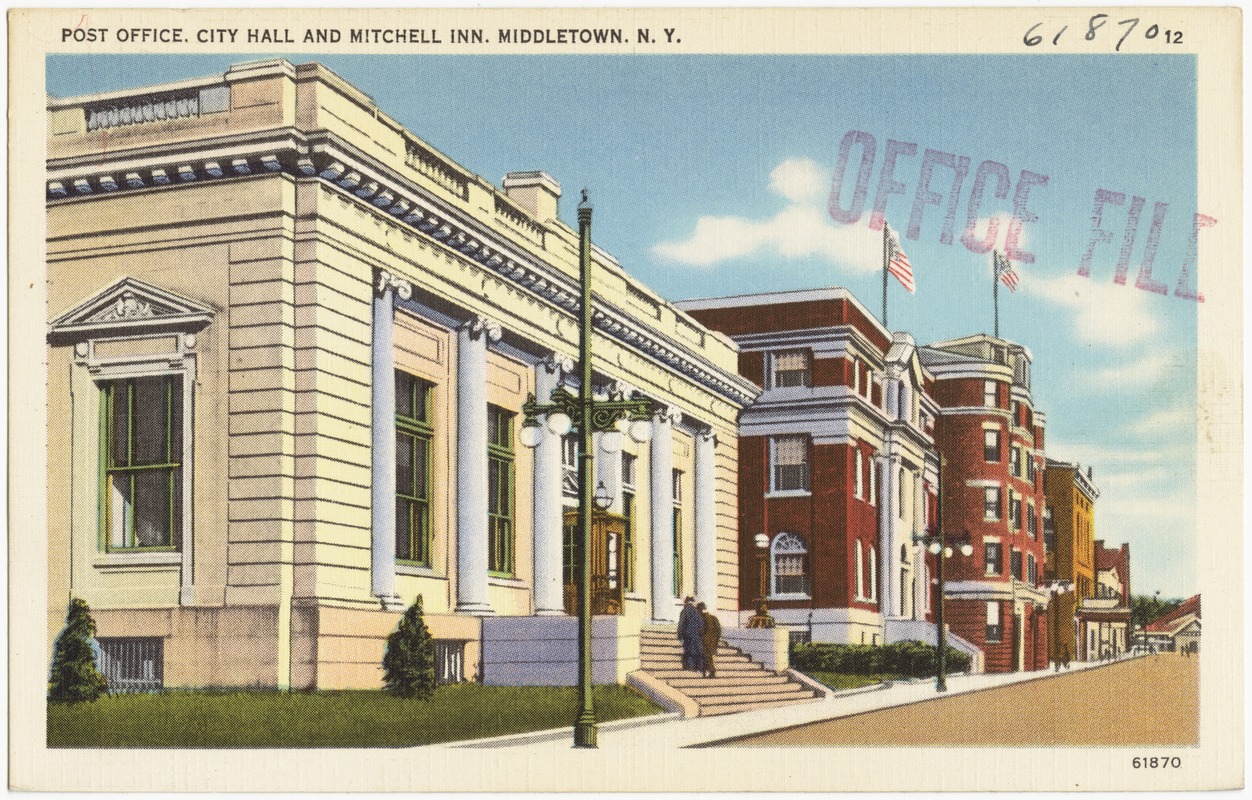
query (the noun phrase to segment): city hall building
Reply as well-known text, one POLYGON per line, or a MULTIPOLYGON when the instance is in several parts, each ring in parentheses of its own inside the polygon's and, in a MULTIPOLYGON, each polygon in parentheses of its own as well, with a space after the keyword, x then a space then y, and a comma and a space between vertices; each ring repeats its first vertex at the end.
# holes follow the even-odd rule
MULTIPOLYGON (((577 390, 578 236, 558 215, 561 186, 542 171, 510 173, 499 188, 448 159, 323 66, 273 60, 240 64, 209 78, 48 102, 47 173, 49 544, 48 638, 52 643, 71 595, 91 604, 111 679, 138 686, 379 687, 384 643, 404 608, 421 595, 444 680, 573 683, 576 621, 572 616, 577 440, 544 426, 534 449, 520 445, 521 407, 532 392, 543 404, 557 387, 577 390)), ((633 279, 611 255, 594 247, 594 390, 603 397, 646 396, 656 414, 628 435, 597 434, 595 487, 605 506, 592 541, 597 680, 617 680, 638 666, 640 625, 675 620, 683 596, 693 594, 734 621, 739 601, 736 420, 760 389, 739 375, 736 346, 633 279)))

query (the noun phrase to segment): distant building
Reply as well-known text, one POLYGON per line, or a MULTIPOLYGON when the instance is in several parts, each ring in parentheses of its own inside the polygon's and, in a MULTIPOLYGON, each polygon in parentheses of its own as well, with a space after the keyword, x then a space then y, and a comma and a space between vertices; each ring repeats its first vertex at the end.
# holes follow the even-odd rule
POLYGON ((1187 599, 1177 608, 1146 624, 1142 642, 1137 642, 1151 647, 1158 651, 1178 651, 1189 645, 1195 652, 1199 652, 1201 632, 1201 607, 1200 594, 1187 599))
POLYGON ((1095 566, 1096 580, 1094 597, 1085 599, 1077 612, 1078 638, 1085 640, 1085 651, 1092 659, 1116 658, 1129 648, 1130 594, 1130 559, 1129 544, 1123 543, 1118 549, 1106 548, 1102 540, 1095 540, 1095 566))
POLYGON ((1052 658, 1064 660, 1064 654, 1075 660, 1087 660, 1100 657, 1090 633, 1082 628, 1078 610, 1096 594, 1096 561, 1094 507, 1100 493, 1093 481, 1093 470, 1088 466, 1085 473, 1079 465, 1048 458, 1044 479, 1047 502, 1048 559, 1045 572, 1047 580, 1070 584, 1070 590, 1058 596, 1052 622, 1052 658))
POLYGON ((1031 355, 1027 347, 1008 341, 981 334, 924 346, 920 351, 921 364, 934 376, 933 396, 940 407, 933 437, 943 461, 942 525, 949 538, 967 534, 973 546, 972 557, 953 556, 946 564, 946 619, 955 633, 983 649, 987 672, 1039 670, 1047 666, 1048 591, 1040 586, 1045 575, 1041 517, 1044 512, 1043 474, 1045 415, 1036 410, 1031 393, 1031 355))

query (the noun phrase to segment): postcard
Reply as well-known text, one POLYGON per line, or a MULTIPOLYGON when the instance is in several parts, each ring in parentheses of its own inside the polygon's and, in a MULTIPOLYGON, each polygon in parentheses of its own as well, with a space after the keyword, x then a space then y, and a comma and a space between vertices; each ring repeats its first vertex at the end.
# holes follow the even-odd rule
POLYGON ((1241 13, 1235 8, 805 9, 18 10, 10 12, 10 786, 63 791, 1012 791, 1232 789, 1243 784, 1241 13))

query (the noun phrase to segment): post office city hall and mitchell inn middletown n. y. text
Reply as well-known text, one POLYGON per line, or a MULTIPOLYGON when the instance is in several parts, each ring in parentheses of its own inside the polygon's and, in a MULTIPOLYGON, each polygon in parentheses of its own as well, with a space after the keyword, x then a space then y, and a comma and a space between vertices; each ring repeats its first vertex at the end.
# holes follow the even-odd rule
MULTIPOLYGON (((14 562, 41 578, 15 613, 29 646, 13 668, 48 689, 15 688, 44 737, 11 746, 23 786, 124 788, 111 772, 86 785, 48 765, 153 747, 279 753, 276 769, 306 788, 780 788, 940 788, 917 775, 874 778, 817 758, 813 776, 794 780, 786 746, 860 747, 869 764, 904 745, 927 763, 976 757, 990 747, 1057 748, 1086 768, 1069 782, 976 768, 964 788, 1175 788, 1232 785, 1224 739, 1243 735, 1208 698, 1239 663, 1237 558, 1238 465, 1238 274, 1216 252, 1239 252, 1238 191, 1213 187, 1237 103, 1211 53, 1235 53, 1217 12, 972 12, 969 53, 853 53, 847 26, 869 33, 944 19, 936 12, 438 12, 260 13, 247 29, 217 14, 18 14, 11 21, 47 42, 12 78, 39 125, 12 156, 42 190, 42 227, 10 228, 39 266, 14 279, 14 324, 33 319, 41 340, 15 334, 12 356, 44 390, 37 408, 11 405, 47 480, 15 474, 15 507, 47 532, 13 543, 14 562), (542 771, 523 782, 443 774, 434 761, 531 763, 590 758, 620 785, 542 771), (347 748, 392 776, 349 785, 307 768, 308 748, 347 748), (622 773, 623 752, 716 764, 730 783, 622 773), (738 747, 765 754, 760 774, 744 777, 738 747), (1150 86, 1171 106, 1130 101, 1150 86), (1200 641, 1205 594, 1214 634, 1200 641)), ((237 776, 206 787, 281 788, 237 776)))

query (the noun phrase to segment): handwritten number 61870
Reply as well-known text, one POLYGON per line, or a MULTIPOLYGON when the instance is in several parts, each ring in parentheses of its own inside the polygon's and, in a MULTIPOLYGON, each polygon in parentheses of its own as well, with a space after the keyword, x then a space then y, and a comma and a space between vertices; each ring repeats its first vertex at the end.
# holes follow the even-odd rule
MULTIPOLYGON (((1084 36, 1085 41, 1096 41, 1097 31, 1108 22, 1108 15, 1103 13, 1091 16, 1087 22, 1087 29, 1084 36)), ((1115 23, 1120 26, 1124 26, 1124 30, 1115 47, 1115 51, 1119 52, 1122 45, 1140 23, 1140 18, 1129 18, 1115 23)), ((1034 32, 1045 23, 1037 23, 1027 30, 1023 38, 1024 44, 1029 47, 1038 46, 1043 40, 1043 36, 1034 32)), ((1163 33, 1166 44, 1181 44, 1183 40, 1183 31, 1165 30, 1163 33)), ((1145 39, 1155 39, 1162 33, 1158 25, 1154 23, 1147 27, 1143 34, 1145 39)), ((1051 40, 1052 45, 1057 45, 1063 34, 1069 29, 1067 25, 1060 28, 1051 40)))

